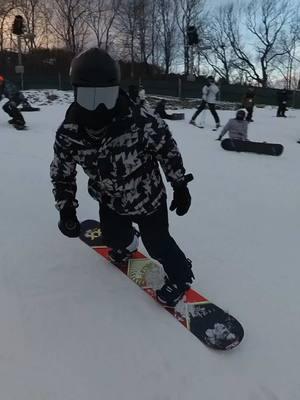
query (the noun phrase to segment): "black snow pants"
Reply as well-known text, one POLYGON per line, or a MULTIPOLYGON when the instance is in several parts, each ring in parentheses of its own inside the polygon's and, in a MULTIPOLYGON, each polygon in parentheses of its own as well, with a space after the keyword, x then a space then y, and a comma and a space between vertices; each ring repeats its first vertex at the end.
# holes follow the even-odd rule
POLYGON ((121 215, 108 208, 105 204, 100 204, 100 224, 103 237, 107 246, 116 249, 124 249, 131 243, 134 237, 134 229, 132 225, 133 222, 138 225, 141 238, 146 249, 150 256, 161 263, 167 275, 172 282, 177 283, 183 283, 189 280, 191 276, 191 266, 184 254, 170 234, 169 229, 167 204, 165 200, 157 211, 151 215, 131 216, 121 215))
POLYGON ((16 121, 17 121, 22 124, 25 124, 25 121, 21 113, 18 109, 17 106, 23 102, 24 97, 21 95, 17 95, 4 104, 3 109, 10 117, 16 121))
POLYGON ((285 113, 287 109, 286 104, 287 103, 284 103, 280 102, 278 106, 277 113, 277 117, 285 117, 285 113))
POLYGON ((207 104, 210 111, 213 116, 214 119, 217 124, 221 121, 220 120, 215 108, 215 104, 213 103, 208 103, 204 100, 203 99, 200 105, 197 109, 193 116, 192 117, 193 122, 201 112, 206 108, 206 104, 207 104))

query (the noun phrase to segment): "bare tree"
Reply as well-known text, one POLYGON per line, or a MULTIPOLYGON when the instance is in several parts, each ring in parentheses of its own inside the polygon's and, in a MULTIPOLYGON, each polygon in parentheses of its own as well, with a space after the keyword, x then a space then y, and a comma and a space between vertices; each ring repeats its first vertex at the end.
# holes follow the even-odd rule
POLYGON ((163 52, 163 57, 164 67, 165 73, 169 73, 175 54, 177 31, 178 27, 176 23, 176 19, 178 11, 176 3, 172 0, 158 0, 158 11, 160 26, 159 32, 161 37, 160 42, 162 46, 163 52))
POLYGON ((205 37, 207 39, 201 44, 210 46, 210 49, 199 51, 199 54, 204 58, 207 63, 214 71, 217 74, 227 83, 229 83, 233 73, 236 59, 236 57, 228 39, 224 34, 226 23, 226 7, 222 6, 215 10, 209 16, 205 37))
POLYGON ((136 61, 137 45, 137 35, 138 13, 138 0, 123 0, 118 11, 117 22, 116 26, 120 34, 121 40, 121 45, 123 48, 123 57, 129 57, 131 64, 131 76, 133 79, 134 73, 134 62, 136 61))
POLYGON ((280 46, 280 38, 285 29, 291 15, 291 7, 290 0, 251 0, 243 10, 243 14, 231 3, 226 8, 226 18, 225 33, 238 60, 234 66, 246 73, 248 77, 265 87, 267 87, 270 73, 274 67, 279 57, 287 51, 280 46), (247 39, 245 40, 239 28, 243 15, 247 31, 247 39), (252 43, 251 49, 244 44, 246 43, 252 43))
POLYGON ((299 7, 294 10, 293 17, 289 26, 287 30, 281 36, 281 47, 286 50, 285 54, 279 58, 276 68, 282 76, 285 82, 285 88, 291 89, 293 85, 297 87, 295 75, 294 67, 300 63, 300 56, 297 55, 297 51, 299 47, 300 39, 300 12, 299 7))
POLYGON ((91 30, 94 34, 97 42, 97 46, 103 48, 108 49, 110 45, 110 40, 113 28, 114 23, 119 9, 121 4, 121 0, 93 0, 89 11, 87 17, 87 23, 91 30))
POLYGON ((177 21, 178 27, 181 33, 182 42, 184 51, 183 49, 184 68, 185 74, 190 74, 190 58, 189 49, 187 41, 187 34, 186 34, 188 26, 195 26, 201 39, 205 29, 204 19, 205 21, 205 14, 204 10, 205 0, 174 0, 178 11, 177 16, 177 21))
POLYGON ((54 32, 68 50, 75 54, 81 51, 84 47, 87 41, 89 34, 89 27, 86 20, 90 7, 90 0, 53 0, 54 4, 53 19, 51 23, 51 26, 54 32))

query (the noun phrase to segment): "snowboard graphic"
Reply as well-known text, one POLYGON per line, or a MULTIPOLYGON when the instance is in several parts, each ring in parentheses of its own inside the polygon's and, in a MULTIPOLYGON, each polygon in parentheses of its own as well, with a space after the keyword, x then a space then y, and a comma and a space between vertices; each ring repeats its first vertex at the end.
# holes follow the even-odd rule
POLYGON ((246 141, 234 140, 228 138, 221 141, 221 145, 223 149, 231 151, 242 152, 251 152, 259 154, 265 154, 275 156, 281 155, 284 149, 283 145, 275 143, 259 142, 246 141))
MULTIPOLYGON (((236 319, 208 300, 198 292, 190 288, 183 299, 177 304, 175 308, 162 305, 158 303, 177 319, 181 324, 198 338, 203 343, 209 347, 216 350, 227 350, 235 348, 242 340, 244 335, 244 331, 241 325, 236 319)), ((164 282, 164 275, 162 267, 157 263, 137 251, 132 256, 127 264, 118 269, 139 286, 149 295, 156 300, 156 290, 160 288, 164 282)), ((87 220, 81 223, 81 230, 80 239, 104 258, 109 259, 108 254, 109 248, 103 244, 99 222, 92 220, 87 220)))

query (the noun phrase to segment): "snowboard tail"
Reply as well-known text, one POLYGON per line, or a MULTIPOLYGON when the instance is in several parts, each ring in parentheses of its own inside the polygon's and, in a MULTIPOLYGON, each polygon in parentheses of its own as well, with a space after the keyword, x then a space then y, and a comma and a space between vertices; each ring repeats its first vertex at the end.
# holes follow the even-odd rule
MULTIPOLYGON (((183 299, 179 301, 175 307, 170 307, 159 304, 171 314, 203 343, 209 347, 216 350, 228 350, 236 347, 243 340, 244 332, 242 325, 232 316, 211 302, 198 292, 191 288, 186 293, 183 299)), ((118 268, 130 279, 139 286, 149 295, 157 301, 156 296, 156 290, 160 288, 164 283, 164 273, 161 266, 138 251, 136 251, 125 265, 118 268)), ((109 249, 103 242, 99 222, 92 220, 87 220, 81 223, 81 230, 80 239, 104 258, 110 261, 108 255, 109 249)))
POLYGON ((224 150, 240 152, 250 152, 260 154, 264 154, 268 155, 277 156, 281 155, 284 149, 283 145, 275 143, 259 142, 245 141, 237 140, 233 140, 227 138, 221 141, 221 145, 224 150))

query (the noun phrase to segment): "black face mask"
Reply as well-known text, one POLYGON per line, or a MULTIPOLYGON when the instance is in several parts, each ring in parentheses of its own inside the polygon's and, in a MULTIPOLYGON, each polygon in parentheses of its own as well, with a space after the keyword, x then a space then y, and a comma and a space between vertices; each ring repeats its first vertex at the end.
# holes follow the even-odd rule
POLYGON ((237 114, 236 117, 237 120, 243 121, 245 119, 245 115, 243 114, 237 114))
POLYGON ((76 109, 77 119, 79 123, 85 127, 94 131, 100 131, 107 126, 111 124, 117 112, 117 106, 109 110, 107 109, 105 105, 101 104, 93 111, 87 110, 78 104, 76 102, 76 109))

